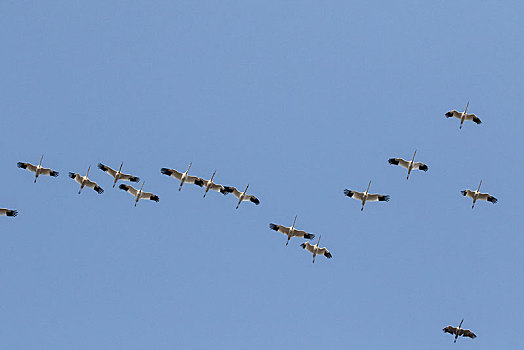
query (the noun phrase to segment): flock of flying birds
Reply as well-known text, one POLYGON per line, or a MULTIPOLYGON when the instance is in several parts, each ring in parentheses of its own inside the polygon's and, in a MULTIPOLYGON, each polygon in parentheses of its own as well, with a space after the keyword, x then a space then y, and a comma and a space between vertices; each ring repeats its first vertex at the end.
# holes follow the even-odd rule
MULTIPOLYGON (((214 172, 209 180, 194 176, 188 174, 191 167, 191 162, 186 171, 182 172, 167 168, 161 168, 161 173, 174 178, 180 182, 178 190, 180 191, 184 183, 194 184, 204 189, 204 199, 209 190, 217 191, 224 195, 231 193, 238 199, 236 210, 244 200, 259 205, 260 201, 253 195, 247 193, 249 183, 243 192, 232 186, 225 186, 212 182, 216 172, 214 172)), ((368 193, 371 183, 370 181, 365 192, 361 192, 345 189, 343 194, 361 202, 361 211, 363 211, 366 202, 389 201, 390 195, 372 194, 368 193)), ((287 236, 286 247, 292 237, 296 237, 310 240, 314 239, 315 235, 295 228, 297 216, 295 216, 293 223, 290 227, 270 223, 269 228, 287 236)), ((99 163, 97 167, 113 178, 113 189, 119 181, 127 181, 137 183, 141 180, 137 177, 122 172, 123 161, 117 171, 106 165, 99 163)), ((407 169, 407 180, 413 170, 420 170, 425 172, 429 169, 425 163, 415 162, 416 150, 410 161, 399 158, 391 158, 387 161, 392 165, 397 165, 407 169)), ((34 165, 30 163, 18 162, 16 166, 34 173, 34 184, 40 175, 57 177, 60 172, 42 167, 43 154, 38 165, 34 165)), ((135 208, 141 198, 158 202, 160 197, 152 193, 143 191, 144 180, 139 190, 128 184, 120 184, 119 188, 134 196, 135 208)), ((105 191, 95 182, 88 178, 90 167, 89 166, 84 177, 78 173, 69 172, 69 177, 76 181, 80 186, 78 193, 86 186, 101 194, 105 191)), ((485 200, 495 204, 498 200, 489 194, 480 192, 481 181, 476 191, 468 190, 461 190, 461 194, 473 200, 472 209, 477 200, 485 200)), ((332 259, 332 255, 326 247, 319 247, 320 237, 314 246, 308 242, 301 243, 301 247, 313 255, 313 264, 317 255, 321 255, 332 259)), ((460 129, 465 121, 471 121, 481 125, 481 120, 474 114, 467 114, 468 103, 464 112, 459 112, 455 110, 445 113, 446 118, 454 117, 460 120, 460 129)), ((475 338, 475 334, 471 330, 461 328, 463 319, 457 327, 447 326, 442 331, 454 335, 454 342, 461 336, 475 338)), ((18 210, 0 208, 0 215, 14 217, 18 214, 18 210)))

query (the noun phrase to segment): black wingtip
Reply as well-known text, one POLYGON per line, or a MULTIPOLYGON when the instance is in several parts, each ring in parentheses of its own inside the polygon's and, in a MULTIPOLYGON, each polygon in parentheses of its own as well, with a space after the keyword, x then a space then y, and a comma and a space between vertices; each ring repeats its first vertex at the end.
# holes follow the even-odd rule
POLYGON ((315 235, 313 234, 307 233, 309 234, 305 234, 304 237, 306 239, 310 239, 308 240, 314 239, 315 235))
POLYGON ((302 243, 300 246, 304 249, 306 248, 306 243, 302 243))
POLYGON ((123 190, 127 191, 129 188, 129 186, 124 184, 120 184, 119 187, 122 191, 123 190))
POLYGON ((270 229, 277 231, 278 231, 279 227, 280 226, 272 223, 269 224, 270 229))
POLYGON ((156 195, 154 195, 150 197, 150 200, 157 202, 159 202, 159 197, 156 195))
POLYGON ((333 258, 332 257, 332 254, 329 252, 328 252, 324 254, 325 257, 329 259, 333 258))
POLYGON ((161 170, 160 170, 162 174, 169 176, 171 176, 172 172, 170 169, 166 168, 161 168, 161 170))
POLYGON ((98 163, 97 167, 101 170, 105 172, 107 169, 107 167, 101 163, 98 163))
POLYGON ((134 182, 135 182, 135 183, 140 181, 140 178, 138 177, 131 177, 129 180, 129 181, 134 182))
POLYGON ((380 201, 384 201, 388 202, 390 200, 390 196, 388 195, 382 195, 378 197, 379 202, 380 201))
POLYGON ((105 191, 99 186, 95 186, 94 189, 98 194, 101 194, 105 191))
POLYGON ((194 183, 196 185, 200 187, 203 187, 204 186, 204 182, 203 179, 199 178, 197 178, 194 183))
POLYGON ((69 172, 68 175, 70 178, 74 179, 76 175, 75 173, 71 172, 69 172))
POLYGON ((6 216, 15 217, 18 215, 18 211, 16 210, 7 210, 6 212, 6 216))
POLYGON ((467 194, 467 191, 466 190, 463 190, 459 192, 464 196, 468 195, 467 194))
POLYGON ((344 192, 345 195, 349 197, 353 197, 354 193, 355 192, 347 189, 345 189, 344 192))
POLYGON ((492 196, 489 196, 487 199, 488 201, 494 204, 498 202, 498 199, 492 196))
POLYGON ((234 190, 234 188, 230 186, 224 186, 224 191, 227 193, 232 193, 234 190))
POLYGON ((50 176, 55 177, 57 177, 59 174, 59 172, 55 171, 50 171, 50 176))
POLYGON ((419 170, 423 170, 421 171, 427 172, 428 170, 428 166, 424 164, 420 166, 419 169, 419 170))
POLYGON ((251 196, 250 201, 257 205, 261 204, 260 203, 260 202, 256 197, 252 197, 251 196))
POLYGON ((451 112, 448 112, 444 115, 448 118, 453 117, 453 112, 449 111, 451 112))
POLYGON ((24 169, 28 168, 27 167, 27 165, 25 163, 19 162, 17 163, 17 167, 24 169))
POLYGON ((388 159, 389 164, 394 165, 398 165, 399 163, 399 161, 394 158, 389 158, 391 159, 388 159))

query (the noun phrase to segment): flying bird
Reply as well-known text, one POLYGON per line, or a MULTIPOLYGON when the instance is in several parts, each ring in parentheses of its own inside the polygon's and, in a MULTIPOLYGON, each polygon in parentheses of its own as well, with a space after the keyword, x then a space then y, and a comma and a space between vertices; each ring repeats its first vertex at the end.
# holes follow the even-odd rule
POLYGON ((461 336, 465 337, 469 337, 473 339, 477 337, 476 336, 471 330, 467 329, 462 329, 461 326, 464 320, 463 318, 462 320, 457 328, 454 327, 450 325, 442 329, 445 333, 449 333, 455 336, 454 339, 454 343, 456 343, 458 337, 461 336))
POLYGON ((271 223, 270 224, 269 226, 272 230, 283 233, 283 234, 287 235, 287 239, 286 246, 287 246, 291 237, 298 237, 312 240, 315 236, 316 235, 307 232, 295 229, 295 225, 297 217, 296 215, 293 223, 291 227, 288 227, 271 223))
POLYGON ((485 200, 490 202, 494 204, 498 202, 498 199, 492 196, 487 193, 480 193, 479 191, 482 183, 482 179, 476 191, 472 191, 468 189, 466 190, 461 191, 462 195, 473 199, 472 209, 473 209, 477 200, 485 200))
POLYGON ((189 176, 188 173, 191 167, 192 163, 190 163, 188 168, 186 172, 182 173, 174 169, 162 168, 161 169, 161 173, 165 175, 170 176, 180 181, 180 185, 178 190, 180 191, 184 183, 189 183, 193 184, 197 178, 196 176, 189 176))
POLYGON ((469 105, 469 100, 466 107, 466 108, 464 112, 459 112, 455 110, 450 111, 445 114, 446 118, 454 117, 460 120, 460 125, 459 129, 461 129, 464 122, 465 121, 472 121, 476 123, 476 124, 480 124, 482 123, 480 119, 474 114, 467 114, 467 109, 469 105))
POLYGON ((194 184, 200 187, 204 187, 205 191, 203 197, 204 198, 206 197, 207 193, 210 189, 216 191, 217 191, 225 195, 229 193, 225 191, 225 190, 224 186, 214 183, 213 181, 216 171, 215 171, 209 181, 202 178, 199 178, 195 179, 194 184))
POLYGON ((328 259, 332 258, 332 254, 325 247, 321 248, 319 248, 319 244, 321 236, 319 236, 319 239, 316 245, 312 245, 308 242, 303 243, 302 242, 301 247, 306 250, 313 254, 313 262, 314 264, 315 260, 316 255, 323 255, 328 259))
POLYGON ((151 200, 157 202, 159 202, 159 198, 158 196, 151 193, 146 192, 142 192, 142 189, 145 183, 145 181, 144 181, 139 191, 130 185, 122 184, 118 185, 120 189, 125 191, 129 193, 135 197, 135 202, 134 206, 136 207, 137 204, 140 199, 146 199, 151 200))
POLYGON ((18 215, 18 211, 17 210, 13 210, 2 208, 0 208, 0 216, 5 216, 16 217, 18 215))
POLYGON ((226 186, 224 187, 224 191, 228 193, 234 193, 232 194, 240 200, 238 202, 236 208, 237 210, 242 201, 250 201, 259 206, 260 202, 254 195, 246 195, 247 190, 249 187, 249 183, 244 191, 245 192, 240 192, 237 188, 230 186, 226 186))
POLYGON ((59 175, 59 172, 47 168, 43 168, 41 165, 43 158, 43 154, 38 165, 36 166, 30 163, 18 162, 17 165, 19 168, 26 169, 30 171, 35 173, 35 177, 34 182, 35 184, 39 175, 44 175, 56 177, 59 175))
POLYGON ((73 179, 78 183, 80 184, 80 188, 78 192, 78 194, 80 194, 85 185, 86 187, 91 188, 99 194, 103 194, 104 190, 94 182, 88 179, 88 175, 90 170, 90 165, 85 176, 81 176, 81 175, 77 173, 69 172, 69 177, 73 179))
POLYGON ((118 180, 135 182, 139 182, 140 181, 139 177, 137 177, 127 174, 121 172, 122 166, 123 166, 123 162, 122 162, 118 171, 116 171, 110 167, 105 165, 101 163, 98 163, 98 168, 103 171, 105 172, 114 178, 113 188, 114 188, 118 180))
POLYGON ((417 151, 415 150, 413 157, 411 161, 407 161, 401 158, 391 158, 388 160, 389 164, 394 165, 398 165, 408 170, 407 177, 409 180, 409 176, 412 170, 421 170, 426 172, 428 170, 428 166, 420 162, 414 162, 414 159, 417 151))
POLYGON ((389 201, 390 197, 389 195, 371 194, 368 193, 369 188, 371 183, 371 181, 370 181, 367 189, 364 193, 350 190, 346 189, 344 190, 344 194, 349 197, 363 202, 362 203, 361 211, 363 211, 365 203, 369 201, 371 202, 380 201, 389 201))

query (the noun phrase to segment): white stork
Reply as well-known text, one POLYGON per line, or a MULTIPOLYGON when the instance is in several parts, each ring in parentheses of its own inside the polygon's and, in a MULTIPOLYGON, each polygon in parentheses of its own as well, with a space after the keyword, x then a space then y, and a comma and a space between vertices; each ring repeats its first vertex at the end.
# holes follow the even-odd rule
POLYGON ((43 158, 43 154, 38 165, 36 166, 30 163, 18 162, 17 165, 19 168, 26 169, 30 171, 35 173, 35 177, 34 182, 35 184, 39 175, 44 175, 56 177, 59 175, 59 172, 47 168, 43 168, 41 165, 43 158))
POLYGON ((319 244, 321 236, 319 236, 319 239, 316 245, 312 245, 308 242, 303 243, 302 242, 301 247, 306 250, 313 254, 313 262, 314 264, 315 260, 316 255, 323 255, 328 259, 332 258, 332 254, 325 247, 321 248, 319 248, 319 244))
POLYGON ((464 320, 463 318, 458 327, 454 327, 450 325, 442 329, 445 333, 449 333, 455 336, 454 339, 454 343, 456 343, 458 337, 461 336, 465 337, 469 337, 473 339, 477 337, 476 336, 471 330, 467 329, 462 329, 461 326, 464 320))
POLYGON ((409 180, 409 176, 412 170, 421 170, 426 172, 428 170, 428 166, 420 162, 414 162, 414 159, 417 151, 415 150, 414 154, 411 161, 407 161, 402 158, 391 158, 388 160, 389 164, 396 165, 398 165, 408 170, 407 177, 409 180))
POLYGON ((142 192, 142 189, 145 183, 145 181, 144 181, 139 191, 130 185, 122 184, 118 185, 120 189, 125 191, 129 193, 135 197, 135 202, 134 206, 136 207, 137 204, 140 199, 146 199, 151 200, 157 202, 159 202, 159 198, 158 196, 151 193, 146 192, 142 192))
POLYGON ((473 199, 472 210, 477 200, 485 200, 490 202, 494 204, 498 202, 498 199, 492 196, 487 193, 480 193, 479 191, 482 183, 482 179, 476 191, 472 191, 468 189, 466 190, 461 191, 462 195, 473 199))
POLYGON ((271 223, 270 224, 269 226, 272 230, 283 233, 287 236, 287 240, 286 245, 287 246, 291 237, 298 237, 307 239, 312 240, 315 236, 316 235, 307 232, 295 229, 295 225, 297 217, 296 215, 293 223, 291 227, 288 227, 271 223))
POLYGON ((369 201, 371 202, 378 201, 389 201, 390 197, 389 195, 371 194, 368 193, 371 182, 370 180, 367 190, 364 193, 350 190, 346 189, 344 190, 344 194, 349 197, 363 202, 362 203, 361 211, 363 211, 365 203, 369 201))
POLYGON ((237 188, 230 186, 226 186, 224 187, 224 191, 228 193, 233 193, 233 195, 239 199, 236 208, 237 210, 242 201, 250 201, 259 206, 260 202, 254 195, 246 195, 247 190, 249 187, 249 183, 246 188, 243 192, 240 192, 237 188))
POLYGON ((5 216, 16 217, 18 214, 17 210, 13 210, 2 208, 0 208, 0 216, 5 216))
POLYGON ((214 183, 213 180, 216 172, 215 170, 210 179, 211 180, 206 180, 202 178, 199 178, 195 179, 194 184, 200 187, 204 187, 205 191, 203 197, 204 198, 206 197, 207 193, 210 189, 216 191, 217 191, 225 195, 229 193, 225 191, 225 190, 224 186, 214 183))
POLYGON ((78 183, 80 184, 80 188, 78 192, 78 194, 80 194, 85 185, 86 187, 91 188, 99 194, 103 194, 104 190, 94 182, 88 179, 88 175, 90 170, 90 165, 85 176, 82 176, 78 173, 69 172, 69 177, 73 179, 78 183))
POLYGON ((482 123, 480 119, 474 114, 467 114, 467 109, 469 105, 469 100, 466 107, 466 108, 464 112, 459 112, 455 110, 450 111, 445 114, 446 118, 454 117, 460 120, 460 125, 459 129, 461 129, 464 121, 472 121, 476 123, 476 124, 480 124, 482 123))
POLYGON ((197 178, 196 176, 189 176, 188 173, 191 167, 192 163, 190 163, 188 168, 185 173, 182 173, 174 169, 162 168, 161 169, 161 173, 165 175, 170 176, 180 181, 180 185, 178 190, 180 191, 184 183, 189 183, 193 184, 197 178))
POLYGON ((118 171, 116 171, 110 167, 105 165, 101 163, 98 163, 98 168, 103 171, 105 172, 114 178, 113 188, 114 188, 118 180, 135 182, 139 182, 141 178, 126 174, 121 172, 122 166, 123 166, 123 162, 122 162, 118 171))

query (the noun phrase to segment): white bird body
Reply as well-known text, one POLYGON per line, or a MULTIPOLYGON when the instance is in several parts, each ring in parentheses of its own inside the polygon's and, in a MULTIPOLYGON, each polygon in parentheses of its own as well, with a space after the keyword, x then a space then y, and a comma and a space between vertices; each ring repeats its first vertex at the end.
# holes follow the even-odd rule
POLYGON ((466 190, 461 191, 462 195, 473 199, 472 208, 473 209, 477 200, 485 200, 490 202, 494 204, 498 202, 498 199, 494 197, 487 193, 482 193, 480 192, 480 188, 482 183, 482 179, 476 191, 472 191, 468 189, 466 190))
POLYGON ((84 187, 92 188, 91 189, 95 190, 98 194, 102 194, 104 191, 97 183, 88 179, 89 169, 90 171, 90 165, 85 176, 81 176, 81 175, 77 173, 69 172, 69 177, 70 177, 80 184, 80 188, 78 192, 79 195, 84 187))
POLYGON ((315 261, 315 257, 318 255, 322 255, 327 256, 325 257, 329 259, 332 258, 332 254, 328 251, 326 247, 320 248, 319 249, 320 236, 319 239, 316 245, 312 245, 308 242, 303 243, 302 242, 301 247, 306 250, 313 254, 313 264, 315 261))
POLYGON ((365 203, 368 201, 372 202, 379 201, 389 201, 390 197, 389 195, 371 194, 368 193, 371 182, 370 180, 367 190, 364 193, 356 191, 354 191, 346 189, 344 190, 344 194, 349 197, 361 201, 362 203, 361 211, 363 211, 365 203))
POLYGON ((142 191, 145 181, 142 184, 141 188, 138 190, 131 186, 132 185, 121 184, 119 187, 120 189, 125 191, 129 193, 135 197, 135 202, 134 206, 136 207, 137 204, 140 199, 145 199, 152 200, 156 202, 159 202, 159 198, 158 196, 153 194, 154 193, 144 192, 142 191))
POLYGON ((287 236, 287 239, 286 246, 288 245, 289 241, 292 237, 299 237, 307 239, 312 239, 316 236, 315 235, 301 230, 297 230, 295 227, 297 217, 296 215, 293 223, 291 227, 288 227, 271 223, 269 228, 275 231, 280 232, 287 236))
POLYGON ((464 112, 459 112, 455 110, 447 112, 445 115, 447 118, 454 117, 460 120, 460 124, 459 129, 461 129, 464 122, 465 121, 472 121, 476 123, 476 124, 480 124, 482 123, 480 119, 474 114, 467 114, 467 110, 469 105, 469 100, 468 102, 464 112))
POLYGON ((5 216, 16 217, 18 214, 17 210, 13 210, 4 208, 0 208, 0 216, 5 216))
POLYGON ((409 180, 409 176, 412 170, 419 170, 426 171, 428 170, 428 166, 420 162, 414 162, 414 159, 417 151, 415 150, 414 154, 411 161, 407 161, 402 158, 391 158, 388 160, 389 164, 396 165, 398 165, 408 170, 407 177, 409 180))
POLYGON ((473 339, 477 337, 476 336, 471 330, 467 329, 462 329, 461 326, 464 320, 463 318, 458 327, 454 327, 450 325, 444 328, 443 330, 445 333, 449 333, 453 335, 454 335, 454 343, 456 343, 458 337, 461 336, 465 337, 469 337, 473 339))
POLYGON ((180 181, 179 189, 178 190, 180 191, 184 183, 195 183, 195 180, 199 179, 195 176, 189 176, 188 173, 191 167, 192 163, 190 163, 188 168, 186 172, 182 173, 174 169, 162 168, 161 171, 162 174, 173 177, 178 180, 180 181))
POLYGON ((213 179, 216 173, 216 170, 212 175, 209 181, 202 178, 197 178, 194 182, 195 185, 202 187, 204 187, 205 191, 203 197, 204 199, 210 189, 216 191, 217 191, 225 195, 229 193, 225 191, 225 187, 223 185, 217 184, 213 182, 213 179))
POLYGON ((114 178, 113 189, 119 180, 135 182, 139 182, 141 178, 120 172, 123 166, 123 162, 122 162, 118 171, 116 171, 110 167, 105 165, 101 163, 98 163, 98 168, 105 172, 114 178))
POLYGON ((249 184, 248 184, 243 192, 239 191, 237 188, 230 186, 225 186, 224 189, 226 192, 231 193, 237 198, 238 198, 238 202, 236 208, 237 210, 239 206, 243 201, 250 201, 259 206, 260 202, 254 195, 246 195, 248 187, 249 189, 249 184))
POLYGON ((37 179, 40 175, 44 175, 56 177, 59 175, 59 172, 52 170, 48 168, 43 168, 41 165, 43 158, 43 154, 38 165, 34 165, 30 163, 18 162, 17 165, 19 168, 26 169, 30 171, 35 173, 34 183, 36 183, 37 179))

